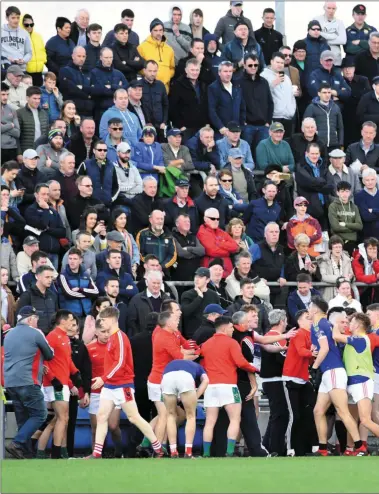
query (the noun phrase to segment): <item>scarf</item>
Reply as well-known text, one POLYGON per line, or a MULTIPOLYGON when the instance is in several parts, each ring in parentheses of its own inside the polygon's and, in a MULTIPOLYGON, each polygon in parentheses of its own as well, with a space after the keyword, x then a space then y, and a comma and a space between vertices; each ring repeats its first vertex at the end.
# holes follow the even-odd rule
POLYGON ((302 270, 306 269, 305 266, 306 263, 311 262, 311 259, 309 255, 307 254, 305 257, 305 262, 302 257, 298 254, 298 261, 300 270, 302 270))
MULTIPOLYGON (((306 161, 309 166, 311 167, 313 174, 315 178, 320 178, 320 168, 322 164, 322 159, 319 159, 318 163, 316 165, 311 162, 308 157, 306 157, 306 161)), ((323 194, 322 193, 318 193, 318 196, 321 203, 323 206, 325 203, 325 199, 323 194)))

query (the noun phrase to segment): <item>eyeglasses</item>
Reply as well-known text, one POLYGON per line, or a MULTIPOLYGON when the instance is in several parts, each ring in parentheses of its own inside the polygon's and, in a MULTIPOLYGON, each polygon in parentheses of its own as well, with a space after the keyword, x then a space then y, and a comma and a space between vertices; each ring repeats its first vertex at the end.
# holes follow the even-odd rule
POLYGON ((84 187, 89 188, 93 188, 93 185, 91 184, 88 185, 84 184, 80 184, 84 187))
POLYGON ((97 148, 96 151, 101 152, 107 152, 107 148, 97 148))
POLYGON ((321 29, 319 28, 311 28, 311 30, 316 31, 321 31, 321 29))
POLYGON ((34 23, 26 24, 24 22, 24 27, 28 28, 29 27, 34 27, 35 24, 34 23))
POLYGON ((232 180, 233 179, 221 179, 222 182, 230 182, 231 184, 232 180))
POLYGON ((255 67, 259 67, 259 64, 248 64, 247 67, 250 68, 255 67))
POLYGON ((116 131, 123 131, 123 127, 111 127, 111 130, 116 131))
POLYGON ((205 217, 211 220, 212 221, 219 221, 220 219, 219 218, 211 217, 205 217))

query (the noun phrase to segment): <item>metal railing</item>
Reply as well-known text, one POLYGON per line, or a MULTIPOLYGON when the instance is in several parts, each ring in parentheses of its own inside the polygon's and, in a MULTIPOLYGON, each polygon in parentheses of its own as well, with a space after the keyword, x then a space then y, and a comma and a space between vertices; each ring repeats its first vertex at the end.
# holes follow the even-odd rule
MULTIPOLYGON (((190 287, 194 286, 194 281, 165 281, 169 286, 182 287, 190 287)), ((337 284, 324 282, 320 282, 312 282, 313 287, 333 287, 337 284)), ((361 282, 353 282, 354 285, 358 287, 374 287, 379 286, 379 283, 368 284, 361 282)), ((291 282, 287 282, 285 286, 293 287, 297 287, 297 282, 289 281, 291 282)), ((267 282, 267 286, 280 286, 279 282, 267 282)))

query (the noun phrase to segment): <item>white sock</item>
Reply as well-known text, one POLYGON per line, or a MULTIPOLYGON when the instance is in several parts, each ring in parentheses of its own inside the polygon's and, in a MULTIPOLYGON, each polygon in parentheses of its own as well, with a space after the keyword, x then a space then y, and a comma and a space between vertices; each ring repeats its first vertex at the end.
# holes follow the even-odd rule
POLYGON ((312 453, 315 453, 319 451, 319 446, 312 446, 312 453))

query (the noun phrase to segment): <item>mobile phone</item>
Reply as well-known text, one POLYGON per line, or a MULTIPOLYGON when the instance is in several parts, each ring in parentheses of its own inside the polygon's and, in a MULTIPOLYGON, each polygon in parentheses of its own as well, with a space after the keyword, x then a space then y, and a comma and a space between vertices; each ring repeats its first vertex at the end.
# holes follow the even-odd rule
POLYGON ((279 71, 279 75, 284 77, 285 74, 284 71, 279 71))
POLYGON ((27 189, 25 187, 21 187, 17 190, 24 191, 27 189))

